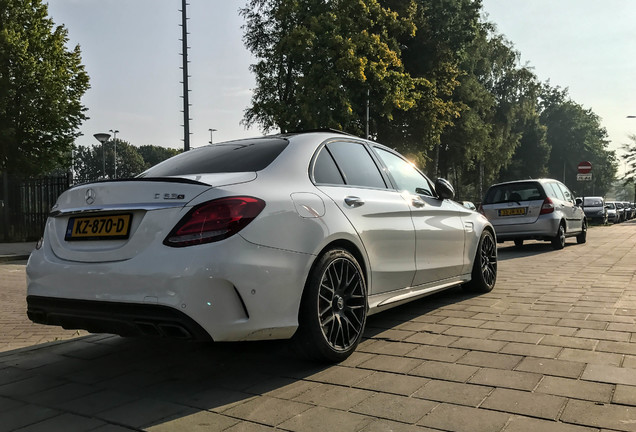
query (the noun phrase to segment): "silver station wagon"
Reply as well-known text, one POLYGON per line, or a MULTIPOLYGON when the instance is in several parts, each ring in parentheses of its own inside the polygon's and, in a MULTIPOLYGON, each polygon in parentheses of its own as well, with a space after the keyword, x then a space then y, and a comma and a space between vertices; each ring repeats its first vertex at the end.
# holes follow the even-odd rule
POLYGON ((580 200, 575 200, 574 195, 563 183, 552 179, 532 179, 495 184, 488 189, 481 207, 481 211, 493 225, 499 242, 512 241, 519 247, 523 245, 524 240, 539 240, 550 241, 554 249, 562 249, 565 245, 566 238, 575 236, 578 244, 586 243, 587 221, 580 200))

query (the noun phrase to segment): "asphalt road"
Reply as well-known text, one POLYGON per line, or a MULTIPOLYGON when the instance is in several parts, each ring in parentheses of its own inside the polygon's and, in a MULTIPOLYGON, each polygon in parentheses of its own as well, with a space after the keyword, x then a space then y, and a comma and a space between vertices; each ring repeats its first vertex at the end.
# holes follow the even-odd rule
POLYGON ((519 250, 507 243, 499 247, 499 277, 494 291, 485 295, 467 295, 458 288, 370 317, 363 342, 355 354, 343 364, 327 366, 303 362, 290 353, 285 342, 221 344, 200 344, 165 341, 125 339, 109 335, 93 335, 32 324, 25 318, 24 262, 0 263, 0 431, 261 431, 403 431, 514 432, 537 431, 580 432, 636 431, 636 221, 618 225, 591 228, 584 246, 569 238, 565 249, 555 252, 548 243, 530 242, 519 250))

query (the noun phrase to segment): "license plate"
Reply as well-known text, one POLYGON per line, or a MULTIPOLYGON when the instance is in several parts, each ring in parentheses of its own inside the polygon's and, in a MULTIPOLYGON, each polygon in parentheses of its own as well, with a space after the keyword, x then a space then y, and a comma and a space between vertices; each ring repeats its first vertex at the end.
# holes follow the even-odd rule
POLYGON ((132 214, 115 214, 110 215, 83 217, 71 217, 68 223, 65 236, 65 240, 69 241, 76 240, 105 240, 128 239, 130 232, 132 214))
POLYGON ((527 209, 526 207, 519 207, 521 208, 517 208, 501 209, 499 211, 499 216, 515 216, 526 215, 527 209))

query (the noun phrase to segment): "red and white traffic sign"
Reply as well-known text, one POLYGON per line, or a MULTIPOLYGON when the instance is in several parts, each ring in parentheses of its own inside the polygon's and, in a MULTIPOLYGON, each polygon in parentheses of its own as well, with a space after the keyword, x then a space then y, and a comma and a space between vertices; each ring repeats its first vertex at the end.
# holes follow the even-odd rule
POLYGON ((587 161, 583 161, 579 163, 577 167, 579 175, 580 174, 587 174, 591 173, 592 169, 592 164, 587 161))

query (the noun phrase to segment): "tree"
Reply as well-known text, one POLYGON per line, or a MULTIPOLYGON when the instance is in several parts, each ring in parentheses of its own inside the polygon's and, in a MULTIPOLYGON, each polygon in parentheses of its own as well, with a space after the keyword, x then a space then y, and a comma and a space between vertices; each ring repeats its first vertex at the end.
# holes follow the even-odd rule
POLYGON ((600 118, 590 109, 586 109, 569 98, 567 89, 553 88, 546 84, 541 96, 542 102, 541 122, 547 129, 547 141, 551 149, 550 158, 548 164, 549 176, 562 180, 580 195, 591 194, 603 195, 611 188, 616 175, 617 163, 615 152, 607 150, 609 143, 606 130, 602 127, 600 118), (592 173, 593 177, 591 184, 576 182, 577 166, 581 161, 588 161, 592 163, 593 169, 592 173))
MULTIPOLYGON (((633 197, 633 202, 636 202, 636 134, 633 134, 628 137, 631 140, 631 144, 624 144, 622 147, 625 153, 622 158, 626 165, 626 172, 623 181, 623 186, 631 185, 635 191, 633 197)), ((627 198, 631 200, 631 197, 627 198)))
POLYGON ((73 165, 74 177, 76 182, 88 182, 103 179, 115 179, 115 151, 117 161, 116 178, 128 178, 133 177, 147 169, 147 165, 137 148, 125 141, 117 139, 108 141, 103 145, 93 145, 89 147, 77 146, 74 152, 73 165))
POLYGON ((331 127, 359 135, 365 135, 367 101, 377 117, 391 119, 395 112, 412 108, 420 96, 417 88, 421 83, 404 72, 398 39, 415 31, 413 20, 416 4, 412 1, 401 1, 400 14, 382 6, 378 0, 329 0, 250 0, 241 13, 246 19, 244 43, 258 61, 251 68, 256 77, 256 86, 250 107, 245 111, 244 122, 247 126, 257 124, 265 131, 276 129, 285 132, 303 129, 326 128, 331 127))
POLYGON ((145 164, 145 168, 147 169, 167 159, 180 153, 182 151, 174 149, 151 145, 145 145, 137 148, 137 150, 143 159, 145 164))
POLYGON ((48 16, 48 7, 40 0, 0 0, 0 171, 30 175, 41 174, 60 166, 67 166, 75 138, 79 135, 78 129, 85 118, 86 109, 79 100, 89 87, 89 79, 82 64, 79 44, 72 50, 66 49, 67 31, 63 26, 56 26, 48 16))

